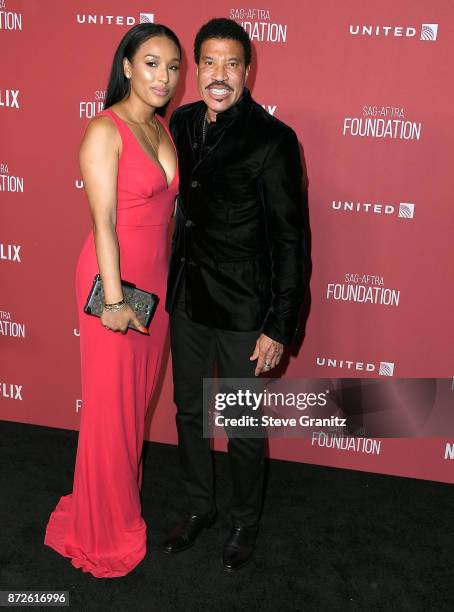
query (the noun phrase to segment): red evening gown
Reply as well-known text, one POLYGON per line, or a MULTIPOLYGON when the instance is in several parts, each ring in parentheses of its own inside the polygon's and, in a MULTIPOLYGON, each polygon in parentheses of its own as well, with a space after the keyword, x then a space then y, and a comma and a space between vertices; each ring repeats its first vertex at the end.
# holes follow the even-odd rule
MULTIPOLYGON (((149 336, 130 330, 124 335, 107 330, 101 324, 99 318, 84 314, 82 310, 98 268, 92 232, 88 238, 79 257, 76 274, 76 290, 80 321, 80 337, 82 384, 82 411, 72 494, 62 497, 51 515, 46 528, 45 544, 71 560, 72 565, 97 577, 117 577, 126 575, 142 560, 146 552, 146 524, 141 514, 140 491, 142 480, 142 451, 146 410, 158 376, 168 325, 168 317, 164 309, 168 264, 167 235, 178 187, 178 171, 169 186, 163 172, 141 147, 127 124, 108 108, 100 114, 110 116, 115 123, 122 138, 122 152, 119 160, 117 190, 117 232, 120 249, 121 278, 158 295, 160 300, 151 324, 149 336)), ((164 122, 158 117, 160 123, 171 137, 164 122)))

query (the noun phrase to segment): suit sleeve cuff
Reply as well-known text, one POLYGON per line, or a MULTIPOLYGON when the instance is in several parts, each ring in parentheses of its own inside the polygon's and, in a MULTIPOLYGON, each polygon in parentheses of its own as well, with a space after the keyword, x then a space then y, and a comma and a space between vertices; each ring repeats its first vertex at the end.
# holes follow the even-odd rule
POLYGON ((288 318, 284 320, 278 317, 275 312, 269 310, 262 328, 262 333, 264 334, 273 340, 287 346, 290 345, 298 329, 296 317, 288 318))

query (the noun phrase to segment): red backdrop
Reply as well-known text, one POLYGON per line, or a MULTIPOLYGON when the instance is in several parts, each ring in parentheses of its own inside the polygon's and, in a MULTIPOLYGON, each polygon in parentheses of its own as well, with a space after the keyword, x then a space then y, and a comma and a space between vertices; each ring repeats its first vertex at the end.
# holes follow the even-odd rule
MULTIPOLYGON (((180 92, 171 107, 197 98, 191 47, 197 28, 214 15, 236 19, 250 32, 254 46, 254 65, 249 83, 255 100, 295 129, 304 148, 310 183, 310 208, 313 250, 312 302, 305 341, 286 369, 287 378, 383 376, 390 377, 449 377, 453 375, 452 306, 454 296, 452 266, 451 146, 453 141, 451 100, 454 92, 451 61, 454 50, 454 9, 450 0, 384 0, 378 4, 360 1, 267 0, 263 9, 239 8, 234 2, 201 0, 182 4, 153 0, 60 2, 56 0, 0 0, 0 36, 3 60, 0 88, 1 153, 0 160, 1 223, 0 246, 1 298, 0 307, 0 415, 2 419, 75 429, 79 426, 80 401, 78 327, 73 285, 75 262, 90 225, 78 164, 78 146, 88 119, 102 108, 105 86, 114 50, 127 29, 142 18, 164 23, 177 32, 187 53, 180 92)), ((427 437, 415 439, 382 439, 378 452, 328 449, 308 439, 270 440, 272 457, 453 482, 454 438, 427 437)), ((150 414, 149 440, 176 442, 169 360, 150 414)))

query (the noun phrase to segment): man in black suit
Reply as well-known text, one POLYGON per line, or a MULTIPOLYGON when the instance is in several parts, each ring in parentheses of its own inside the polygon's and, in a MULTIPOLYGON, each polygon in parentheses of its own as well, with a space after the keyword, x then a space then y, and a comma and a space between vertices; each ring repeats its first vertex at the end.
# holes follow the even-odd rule
MULTIPOLYGON (((307 279, 307 221, 304 203, 303 178, 297 137, 291 128, 267 113, 252 98, 245 84, 250 69, 251 45, 248 35, 239 24, 220 17, 205 24, 196 35, 194 50, 201 101, 183 106, 172 114, 170 127, 179 155, 180 189, 166 303, 170 318, 174 384, 182 479, 188 502, 188 515, 177 525, 164 544, 167 553, 188 549, 203 529, 211 525, 215 517, 212 464, 209 439, 203 437, 203 399, 202 378, 211 378, 216 363, 220 378, 252 378, 277 366, 296 330, 307 279)), ((223 550, 223 567, 227 572, 236 569, 248 562, 255 545, 263 490, 264 440, 259 437, 236 437, 229 429, 228 451, 233 485, 232 528, 223 550)))

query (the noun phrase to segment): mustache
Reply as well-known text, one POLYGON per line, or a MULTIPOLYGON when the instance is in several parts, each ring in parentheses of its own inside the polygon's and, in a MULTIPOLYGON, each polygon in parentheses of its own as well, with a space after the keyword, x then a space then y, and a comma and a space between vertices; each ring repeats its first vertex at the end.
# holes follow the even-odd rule
POLYGON ((208 89, 213 86, 221 87, 226 89, 230 91, 233 91, 232 87, 229 86, 229 85, 222 81, 214 81, 205 88, 208 89))

